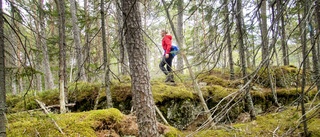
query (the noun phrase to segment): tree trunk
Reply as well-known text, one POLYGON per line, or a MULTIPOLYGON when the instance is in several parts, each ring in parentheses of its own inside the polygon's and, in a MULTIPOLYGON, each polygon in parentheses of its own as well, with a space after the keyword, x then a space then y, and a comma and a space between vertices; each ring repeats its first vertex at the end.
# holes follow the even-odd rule
POLYGON ((123 31, 122 11, 121 10, 121 4, 117 3, 120 1, 118 0, 116 2, 117 15, 116 16, 117 20, 118 36, 118 41, 120 52, 120 74, 123 75, 127 75, 129 74, 128 70, 128 55, 126 49, 124 38, 123 31))
POLYGON ((67 101, 66 92, 67 92, 66 83, 66 52, 65 47, 66 49, 65 37, 66 39, 65 32, 65 1, 63 0, 58 0, 58 5, 57 5, 59 13, 59 83, 60 101, 60 113, 66 113, 66 106, 65 106, 67 101))
POLYGON ((268 34, 267 23, 266 6, 266 1, 268 0, 262 0, 261 5, 261 15, 260 13, 261 19, 261 39, 262 43, 261 44, 262 48, 261 46, 262 52, 262 61, 266 60, 268 57, 269 50, 268 46, 269 42, 268 34))
MULTIPOLYGON (((300 19, 299 21, 300 25, 301 40, 302 50, 302 58, 303 56, 302 65, 302 73, 301 80, 302 78, 301 88, 300 99, 302 115, 303 126, 304 132, 304 136, 308 136, 307 119, 305 113, 306 115, 306 112, 304 102, 304 92, 306 84, 306 80, 307 62, 308 56, 306 36, 306 29, 305 31, 306 26, 306 22, 308 6, 307 2, 306 1, 308 0, 303 0, 299 2, 301 2, 301 7, 302 5, 304 10, 303 19, 305 20, 300 19)), ((299 14, 298 15, 299 17, 299 14)))
POLYGON ((272 11, 272 15, 271 20, 270 22, 272 23, 271 26, 272 39, 268 53, 269 53, 266 59, 261 61, 266 62, 266 67, 271 90, 272 91, 274 104, 278 107, 281 105, 278 102, 276 90, 276 85, 273 81, 274 78, 273 77, 271 73, 271 66, 272 62, 268 61, 272 59, 274 54, 276 54, 276 46, 277 38, 279 27, 279 22, 276 18, 280 17, 279 14, 280 13, 276 13, 274 7, 271 7, 272 11))
MULTIPOLYGON (((192 80, 193 86, 199 97, 201 102, 201 106, 202 106, 206 114, 209 121, 210 122, 214 122, 211 116, 210 110, 209 110, 208 106, 207 106, 203 96, 202 92, 196 79, 195 75, 183 50, 182 48, 180 51, 180 56, 182 56, 187 67, 189 72, 189 74, 192 80)), ((175 37, 177 37, 177 33, 176 32, 172 21, 167 7, 166 6, 166 2, 163 0, 162 1, 162 2, 164 6, 167 17, 167 18, 169 21, 170 25, 175 37)), ((181 42, 177 38, 178 45, 181 45, 181 42)))
POLYGON ((229 20, 229 15, 228 0, 224 0, 224 10, 225 22, 224 20, 225 24, 226 35, 227 39, 226 37, 227 42, 228 54, 230 74, 230 79, 233 80, 235 79, 233 58, 232 51, 231 37, 230 33, 231 27, 229 20))
MULTIPOLYGON (((12 94, 16 95, 18 92, 18 85, 17 81, 18 83, 17 76, 13 73, 17 73, 16 72, 12 72, 11 78, 12 80, 8 82, 13 83, 11 84, 12 90, 12 94)), ((6 59, 7 61, 5 65, 8 67, 17 67, 16 62, 16 58, 8 58, 6 59)), ((6 48, 8 48, 7 50, 9 54, 13 56, 16 55, 16 51, 15 47, 11 46, 7 46, 6 48)), ((13 5, 10 5, 11 9, 11 23, 13 24, 15 23, 14 14, 14 10, 13 5)), ((13 38, 16 35, 12 32, 11 32, 9 37, 13 38)), ((13 40, 9 40, 14 44, 15 44, 15 41, 13 40)))
POLYGON ((46 38, 46 31, 45 33, 46 27, 45 29, 44 13, 43 8, 44 0, 39 0, 40 6, 39 18, 40 24, 41 42, 42 51, 43 57, 43 67, 45 74, 45 89, 53 89, 55 88, 53 75, 52 74, 50 64, 48 52, 46 38))
MULTIPOLYGON (((85 55, 83 57, 84 61, 84 65, 87 69, 87 70, 91 71, 89 70, 90 60, 90 49, 91 51, 89 40, 90 34, 89 29, 90 31, 90 22, 88 22, 89 18, 90 14, 89 16, 88 9, 88 0, 84 0, 84 4, 85 20, 86 20, 85 25, 85 41, 83 54, 85 55)), ((91 78, 89 74, 86 81, 91 82, 91 78)))
MULTIPOLYGON (((243 30, 242 25, 243 27, 242 20, 242 0, 238 0, 237 2, 236 15, 236 21, 238 34, 238 38, 240 59, 241 64, 242 77, 244 77, 244 83, 247 83, 249 79, 248 79, 246 67, 246 62, 245 49, 243 39, 243 30)), ((245 89, 245 91, 246 107, 249 111, 251 119, 255 119, 256 115, 254 109, 253 103, 250 91, 249 92, 250 88, 249 85, 243 89, 245 89)))
POLYGON ((130 58, 129 59, 131 76, 131 80, 133 96, 134 106, 136 110, 137 120, 138 125, 139 129, 139 137, 155 137, 159 136, 157 129, 157 123, 156 119, 155 106, 151 90, 149 70, 148 69, 146 59, 146 45, 144 44, 142 32, 141 27, 141 15, 139 11, 139 3, 134 0, 122 0, 123 18, 126 43, 128 54, 130 58))
MULTIPOLYGON (((41 76, 42 78, 41 74, 37 73, 33 75, 35 75, 35 88, 34 88, 35 90, 40 92, 41 90, 42 92, 42 83, 41 76)), ((37 54, 40 52, 36 52, 34 53, 36 57, 35 59, 34 57, 35 66, 34 64, 35 69, 37 69, 41 71, 43 70, 42 67, 43 59, 42 55, 41 57, 38 56, 37 58, 37 54)), ((36 22, 35 27, 36 25, 36 34, 37 32, 36 37, 36 48, 41 49, 41 36, 39 30, 40 32, 39 28, 40 24, 39 23, 41 22, 36 22)))
MULTIPOLYGON (((317 63, 318 65, 317 64, 318 73, 316 78, 317 78, 316 80, 318 81, 317 85, 317 89, 319 93, 318 96, 320 97, 320 72, 319 68, 320 70, 319 66, 320 68, 320 63, 318 62, 320 58, 320 45, 319 38, 318 38, 316 43, 313 48, 315 49, 312 49, 316 51, 316 53, 311 53, 316 55, 318 59, 317 63)), ((316 30, 317 34, 315 35, 319 36, 320 34, 319 35, 320 31, 320 0, 316 0, 315 5, 316 3, 315 17, 316 15, 317 32, 316 30)))
POLYGON ((284 15, 285 5, 283 2, 283 0, 278 0, 277 3, 278 9, 278 13, 280 17, 281 23, 281 44, 282 52, 283 64, 285 65, 289 65, 289 61, 288 48, 286 38, 285 21, 284 15))
POLYGON ((318 92, 320 88, 320 82, 319 75, 320 77, 319 69, 320 69, 318 56, 317 53, 317 47, 315 41, 314 35, 314 31, 311 21, 312 21, 310 16, 309 22, 310 34, 311 43, 312 47, 312 54, 313 70, 313 79, 315 80, 317 87, 318 92))
MULTIPOLYGON (((178 36, 177 39, 179 39, 181 45, 177 45, 182 49, 184 47, 183 38, 184 38, 183 33, 183 20, 184 8, 183 10, 184 6, 184 1, 182 0, 178 0, 178 11, 177 28, 177 32, 178 36)), ((183 74, 183 67, 184 69, 183 58, 181 56, 177 56, 177 69, 179 73, 183 74)))
POLYGON ((6 137, 6 120, 5 116, 6 108, 6 97, 5 80, 5 59, 4 36, 3 26, 4 26, 3 14, 2 1, 0 1, 0 122, 0 136, 2 137, 6 137))
POLYGON ((83 81, 87 81, 86 75, 85 74, 84 63, 82 54, 80 36, 80 31, 77 23, 78 21, 78 19, 76 13, 76 5, 75 0, 69 0, 70 2, 70 10, 72 18, 73 31, 74 37, 74 43, 76 51, 77 72, 77 76, 76 81, 78 80, 83 81))
MULTIPOLYGON (((317 36, 319 36, 320 32, 320 0, 316 0, 315 4, 316 2, 316 11, 315 9, 316 13, 316 18, 317 29, 316 33, 317 31, 317 36)), ((320 60, 320 43, 316 42, 318 43, 317 48, 318 49, 317 52, 318 57, 320 60)), ((318 37, 318 42, 320 40, 318 37)))
POLYGON ((110 88, 110 67, 109 56, 107 51, 109 47, 107 45, 106 38, 105 19, 104 4, 104 0, 101 0, 100 6, 101 14, 101 22, 102 38, 103 56, 103 64, 105 71, 105 90, 107 101, 107 108, 111 108, 113 106, 112 103, 112 98, 110 88))

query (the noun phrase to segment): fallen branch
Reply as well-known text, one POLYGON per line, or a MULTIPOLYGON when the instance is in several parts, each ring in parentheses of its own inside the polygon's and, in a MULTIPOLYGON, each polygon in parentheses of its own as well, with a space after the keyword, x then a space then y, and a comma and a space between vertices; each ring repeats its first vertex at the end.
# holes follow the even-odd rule
POLYGON ((54 119, 49 116, 49 112, 45 106, 45 104, 36 99, 35 100, 40 106, 44 111, 44 112, 47 116, 51 118, 51 120, 58 129, 61 134, 65 135, 65 134, 59 126, 54 119))
POLYGON ((161 112, 155 104, 156 113, 157 112, 166 125, 170 125, 169 124, 165 118, 162 114, 161 112))

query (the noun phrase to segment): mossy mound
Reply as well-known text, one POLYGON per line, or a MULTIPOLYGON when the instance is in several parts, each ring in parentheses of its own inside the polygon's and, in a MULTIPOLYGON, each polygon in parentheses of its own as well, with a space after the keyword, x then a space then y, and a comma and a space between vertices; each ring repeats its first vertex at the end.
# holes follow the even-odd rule
POLYGON ((95 135, 95 133, 101 126, 105 126, 104 128, 120 123, 124 116, 121 112, 116 109, 108 109, 106 110, 100 110, 85 112, 78 113, 56 114, 50 114, 49 117, 44 114, 40 112, 24 113, 20 113, 12 114, 8 115, 8 123, 9 123, 7 132, 9 137, 24 136, 84 136, 91 136, 95 135), (54 119, 65 134, 64 135, 58 131, 57 127, 55 127, 50 118, 54 119))
MULTIPOLYGON (((264 115, 257 116, 256 120, 250 122, 240 123, 231 124, 231 125, 218 126, 213 130, 205 130, 195 133, 195 137, 221 136, 226 136, 230 137, 237 136, 246 136, 250 137, 263 136, 283 136, 281 135, 290 136, 298 136, 303 130, 302 125, 298 127, 299 119, 301 115, 300 111, 293 107, 292 107, 278 113, 272 113, 264 115), (290 131, 297 127, 299 128, 290 133, 290 131), (290 134, 285 135, 286 133, 290 134)), ((308 121, 309 132, 311 133, 311 136, 319 136, 319 130, 320 118, 319 116, 308 121)))
POLYGON ((179 99, 184 100, 193 99, 194 97, 193 93, 191 91, 193 90, 191 90, 186 87, 181 83, 179 83, 175 86, 171 86, 164 84, 166 83, 160 82, 155 81, 153 82, 152 83, 152 91, 155 103, 160 103, 166 100, 170 100, 179 99))
MULTIPOLYGON (((41 112, 21 113, 12 114, 8 115, 8 120, 7 137, 12 137, 47 136, 57 137, 62 136, 91 136, 89 137, 98 136, 111 136, 115 137, 122 136, 137 136, 138 132, 138 129, 135 117, 122 114, 119 110, 112 108, 111 109, 101 110, 97 110, 85 112, 72 113, 62 114, 51 114, 48 116, 41 112), (60 133, 57 128, 53 123, 51 119, 55 121, 64 133, 65 134, 60 133)), ((172 127, 168 127, 161 124, 159 124, 159 133, 167 137, 172 137, 181 133, 180 131, 172 127)))
MULTIPOLYGON (((300 81, 297 79, 299 75, 300 77, 301 75, 301 70, 299 74, 299 69, 296 67, 292 65, 287 65, 289 66, 274 66, 270 68, 270 71, 271 77, 275 79, 276 86, 279 87, 283 88, 292 86, 299 85, 300 81)), ((258 73, 257 75, 256 82, 257 83, 265 87, 270 87, 270 83, 267 69, 265 68, 261 68, 258 73)), ((307 76, 307 81, 309 81, 311 80, 308 74, 307 76)))

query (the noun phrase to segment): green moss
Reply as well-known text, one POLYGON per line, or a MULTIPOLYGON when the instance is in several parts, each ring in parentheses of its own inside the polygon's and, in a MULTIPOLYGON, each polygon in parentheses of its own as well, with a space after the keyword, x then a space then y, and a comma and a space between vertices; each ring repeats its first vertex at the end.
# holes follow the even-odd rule
POLYGON ((203 130, 205 131, 201 131, 197 133, 194 137, 213 137, 220 136, 218 137, 227 136, 232 136, 232 133, 229 132, 225 130, 203 130))
POLYGON ((179 84, 176 86, 169 86, 161 82, 157 82, 152 84, 152 92, 154 99, 155 102, 161 102, 167 99, 192 99, 193 97, 193 93, 181 84, 179 84))
POLYGON ((42 101, 47 105, 52 105, 59 104, 59 99, 60 101, 59 97, 60 93, 59 93, 58 89, 52 89, 54 90, 49 90, 42 92, 38 93, 40 94, 38 95, 40 100, 42 101))
POLYGON ((204 82, 206 82, 208 86, 209 85, 219 85, 224 87, 228 87, 226 86, 230 85, 230 81, 220 78, 214 75, 202 74, 200 74, 199 77, 199 81, 204 82))
POLYGON ((120 102, 125 101, 127 98, 132 96, 131 87, 131 83, 122 83, 116 82, 118 83, 114 83, 111 88, 112 96, 112 97, 115 101, 120 102))
MULTIPOLYGON (((270 68, 270 73, 273 78, 275 78, 276 86, 279 87, 287 87, 293 84, 296 84, 296 78, 298 74, 298 68, 292 65, 288 65, 290 66, 283 66, 277 67, 279 66, 274 66, 270 68)), ((269 87, 270 85, 269 77, 268 76, 268 72, 266 68, 261 68, 258 73, 257 79, 257 83, 262 85, 266 87, 269 87)))
POLYGON ((211 97, 213 101, 218 101, 232 93, 236 92, 237 90, 238 89, 226 88, 219 85, 213 85, 211 86, 207 86, 203 88, 202 89, 204 98, 205 97, 211 97))
POLYGON ((177 129, 173 127, 169 127, 169 131, 164 134, 165 137, 178 137, 183 135, 183 133, 177 129))
POLYGON ((112 108, 105 110, 100 110, 85 112, 78 113, 56 114, 50 114, 50 115, 50 119, 49 117, 40 112, 30 113, 20 113, 8 115, 9 128, 7 129, 8 137, 25 136, 25 137, 29 136, 90 136, 94 136, 96 130, 103 128, 108 124, 119 123, 123 119, 124 115, 117 109, 112 108), (53 118, 61 128, 65 135, 62 135, 52 123, 51 118, 53 118))
POLYGON ((309 123, 308 125, 309 129, 310 133, 311 131, 312 136, 317 137, 319 137, 320 135, 320 125, 319 127, 320 123, 320 120, 318 115, 318 119, 315 119, 310 122, 309 123))
MULTIPOLYGON (((237 123, 229 126, 233 127, 231 128, 225 127, 220 129, 210 130, 204 130, 199 132, 194 135, 196 137, 219 136, 247 136, 251 137, 262 136, 273 136, 275 129, 279 129, 275 133, 276 135, 280 136, 287 132, 290 128, 295 128, 299 122, 298 121, 301 116, 300 112, 294 107, 292 107, 278 113, 269 113, 271 114, 257 116, 257 119, 253 121, 244 123, 237 123)), ((319 128, 320 121, 320 115, 317 116, 309 121, 308 122, 309 131, 311 132, 311 136, 319 136, 320 134, 320 126, 319 128)), ((304 130, 301 128, 299 128, 291 135, 296 135, 304 130)))
POLYGON ((69 97, 70 95, 71 99, 80 100, 87 99, 89 98, 94 100, 98 93, 101 89, 102 85, 101 83, 96 83, 80 82, 76 82, 78 83, 73 83, 68 86, 69 97))

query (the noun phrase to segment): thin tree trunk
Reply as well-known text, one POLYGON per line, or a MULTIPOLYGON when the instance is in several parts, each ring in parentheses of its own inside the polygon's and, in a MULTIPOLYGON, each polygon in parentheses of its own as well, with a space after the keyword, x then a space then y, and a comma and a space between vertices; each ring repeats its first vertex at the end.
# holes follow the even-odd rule
POLYGON ((5 79, 5 58, 4 37, 3 24, 4 26, 3 15, 2 1, 0 1, 0 122, 0 136, 2 137, 6 137, 6 120, 5 116, 6 108, 6 96, 5 79))
MULTIPOLYGON (((178 36, 177 39, 179 39, 181 45, 177 45, 181 48, 184 48, 183 37, 184 39, 183 32, 183 17, 184 11, 183 7, 184 5, 184 1, 182 0, 178 0, 178 11, 177 28, 177 32, 178 36)), ((181 56, 177 56, 177 69, 179 73, 183 74, 183 67, 184 69, 183 58, 181 56)))
POLYGON ((224 4, 222 5, 224 5, 225 23, 226 36, 228 52, 229 67, 230 75, 230 79, 233 80, 235 79, 233 58, 232 51, 231 37, 230 33, 231 27, 229 19, 229 15, 228 0, 224 0, 224 4))
MULTIPOLYGON (((12 94, 16 95, 19 91, 18 90, 18 85, 17 81, 18 83, 17 76, 15 75, 11 75, 12 79, 12 94)), ((6 59, 9 60, 9 61, 7 66, 10 67, 17 67, 16 60, 16 58, 10 58, 6 59)), ((10 5, 11 9, 11 23, 13 24, 15 23, 14 14, 14 10, 13 5, 10 5)), ((9 49, 8 50, 9 54, 13 56, 15 55, 15 47, 11 46, 8 46, 9 49)), ((14 36, 13 32, 11 35, 10 33, 10 37, 14 37, 14 36)), ((13 40, 11 40, 14 45, 15 43, 15 41, 13 40)), ((15 73, 17 72, 12 72, 15 73)))
MULTIPOLYGON (((246 61, 245 50, 243 39, 243 30, 242 25, 243 27, 242 20, 242 0, 238 0, 237 2, 236 9, 236 22, 237 26, 238 36, 239 49, 241 65, 242 77, 244 77, 244 83, 247 83, 249 79, 247 75, 246 65, 246 61)), ((245 89, 245 93, 246 105, 249 111, 251 119, 255 119, 256 118, 256 114, 255 113, 252 99, 250 91, 249 91, 250 89, 249 84, 248 86, 243 89, 245 89)))
MULTIPOLYGON (((308 64, 307 60, 308 56, 307 51, 306 30, 303 28, 306 28, 306 21, 308 5, 306 1, 307 0, 302 0, 300 5, 304 7, 304 13, 303 18, 304 20, 299 19, 300 27, 301 38, 302 52, 302 58, 303 56, 302 65, 302 76, 301 76, 302 81, 301 86, 300 100, 301 106, 303 126, 304 132, 304 136, 308 136, 307 119, 305 113, 306 115, 306 112, 304 102, 304 98, 305 94, 304 92, 306 84, 306 80, 307 62, 308 64)), ((298 15, 299 17, 299 14, 298 15)))
POLYGON ((319 71, 320 73, 319 69, 320 69, 318 56, 317 55, 317 47, 315 42, 314 33, 313 27, 311 22, 311 18, 309 21, 309 28, 311 29, 310 32, 310 36, 312 48, 312 57, 314 78, 317 86, 317 90, 319 90, 320 88, 320 81, 319 77, 320 75, 319 71))
MULTIPOLYGON (((88 21, 89 20, 89 16, 90 16, 88 12, 88 0, 84 0, 84 6, 85 18, 87 22, 85 22, 85 41, 83 54, 85 55, 83 57, 84 61, 84 65, 87 69, 87 70, 91 71, 89 70, 90 58, 90 45, 89 40, 90 34, 89 29, 90 31, 90 25, 88 21)), ((90 82, 91 82, 91 78, 88 74, 87 81, 90 82)))
POLYGON ((117 0, 116 3, 117 14, 116 16, 117 20, 118 36, 118 41, 120 52, 120 74, 123 75, 127 75, 129 74, 128 70, 128 55, 126 49, 124 38, 123 31, 122 11, 121 10, 121 4, 117 3, 121 0, 117 0))
POLYGON ((320 70, 320 63, 318 62, 320 58, 320 46, 319 37, 320 33, 319 35, 320 31, 320 0, 316 0, 315 5, 316 3, 316 8, 315 12, 317 28, 317 35, 318 37, 316 41, 317 41, 313 48, 315 48, 314 51, 315 49, 316 53, 311 53, 316 55, 314 56, 317 56, 318 60, 317 63, 318 63, 317 67, 318 71, 318 74, 316 76, 318 77, 316 77, 319 82, 318 84, 317 82, 317 89, 319 94, 318 95, 320 98, 320 72, 319 68, 320 70))
POLYGON ((272 34, 272 39, 268 53, 269 53, 267 57, 268 58, 266 64, 268 74, 268 78, 269 80, 270 86, 273 96, 273 100, 276 106, 278 107, 281 105, 278 102, 276 90, 276 86, 273 80, 274 78, 272 77, 271 70, 271 62, 268 60, 271 60, 273 56, 273 54, 276 54, 276 48, 277 36, 279 28, 279 21, 275 18, 280 17, 279 14, 280 13, 275 13, 274 7, 270 7, 272 8, 271 28, 272 34))
POLYGON ((66 52, 65 47, 66 49, 65 37, 66 39, 65 32, 65 1, 63 0, 58 0, 58 5, 57 5, 59 13, 59 83, 60 101, 60 113, 66 113, 66 106, 65 106, 67 101, 66 96, 67 89, 66 88, 66 52))
POLYGON ((286 40, 286 36, 285 23, 284 13, 285 7, 285 3, 284 5, 283 0, 278 0, 277 3, 278 9, 278 13, 280 17, 281 21, 281 44, 282 52, 283 64, 285 65, 289 65, 289 61, 288 48, 286 40))
MULTIPOLYGON (((316 3, 316 11, 315 9, 316 18, 317 30, 316 33, 317 31, 317 36, 319 36, 320 32, 320 0, 316 0, 315 5, 316 3)), ((318 38, 317 37, 318 42, 317 43, 317 50, 318 48, 317 53, 318 59, 320 59, 320 42, 319 44, 320 39, 318 38)))
POLYGON ((144 42, 141 27, 141 15, 139 9, 139 3, 134 0, 122 0, 122 4, 124 25, 125 36, 127 49, 129 57, 130 69, 131 75, 132 87, 134 106, 136 110, 137 120, 138 125, 139 129, 139 137, 155 137, 159 136, 157 129, 157 123, 156 119, 155 106, 151 90, 150 80, 150 76, 146 60, 146 46, 144 42))
POLYGON ((103 56, 103 64, 105 71, 105 90, 107 101, 107 108, 111 108, 113 106, 112 103, 112 98, 110 88, 110 67, 109 56, 107 51, 109 47, 107 45, 106 38, 105 19, 104 4, 104 0, 101 0, 100 6, 101 14, 101 22, 102 38, 103 56))
POLYGON ((261 15, 260 13, 261 19, 261 36, 262 44, 261 42, 262 49, 261 47, 262 51, 262 61, 267 59, 269 54, 268 55, 269 51, 269 47, 268 49, 269 43, 268 33, 267 24, 267 23, 266 6, 267 8, 266 3, 267 0, 262 0, 261 7, 261 15))
MULTIPOLYGON (((207 106, 205 101, 201 90, 196 79, 195 75, 183 50, 182 48, 179 55, 182 56, 187 67, 189 72, 189 74, 192 80, 193 86, 199 97, 201 102, 201 106, 202 106, 206 114, 208 119, 210 122, 214 122, 211 116, 210 110, 209 110, 208 106, 207 106)), ((167 3, 163 0, 162 1, 162 2, 164 6, 167 17, 169 21, 170 25, 175 37, 177 37, 177 33, 176 32, 172 21, 168 10, 166 4, 167 3)), ((177 38, 178 45, 181 45, 181 42, 177 38)))
POLYGON ((45 72, 45 89, 53 89, 55 88, 53 75, 52 75, 49 58, 47 46, 46 39, 45 25, 44 16, 43 6, 44 2, 43 1, 45 0, 39 0, 40 5, 39 18, 40 23, 41 43, 43 58, 43 68, 45 72))
POLYGON ((87 79, 85 73, 84 64, 81 47, 80 35, 80 31, 77 23, 78 21, 78 19, 76 13, 76 5, 75 0, 69 0, 70 4, 70 10, 72 18, 73 29, 74 41, 76 51, 77 69, 77 80, 83 81, 87 81, 87 79))

